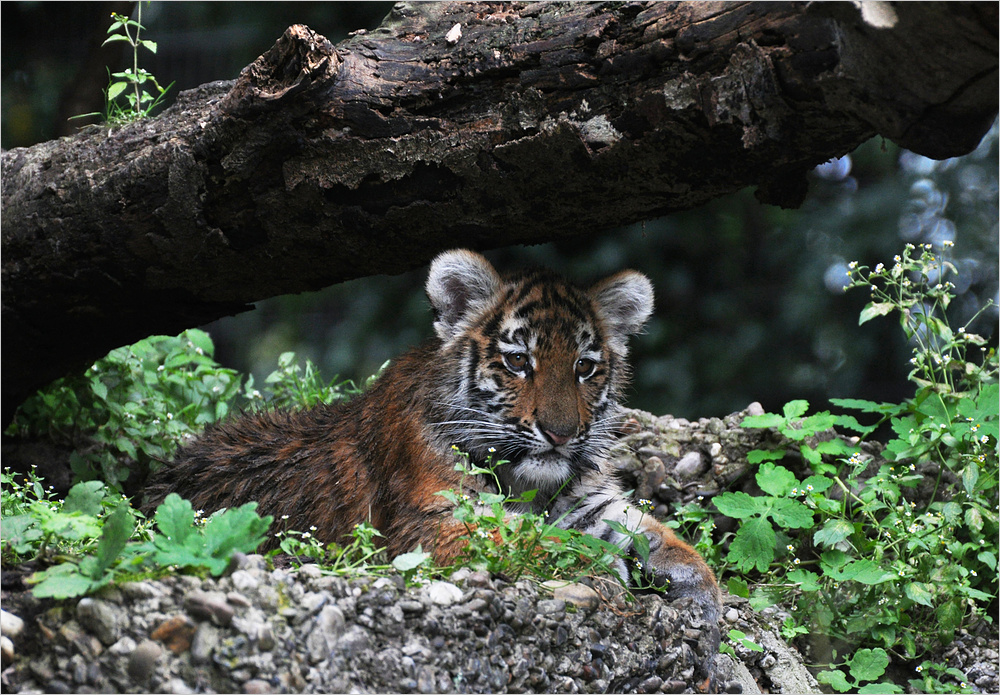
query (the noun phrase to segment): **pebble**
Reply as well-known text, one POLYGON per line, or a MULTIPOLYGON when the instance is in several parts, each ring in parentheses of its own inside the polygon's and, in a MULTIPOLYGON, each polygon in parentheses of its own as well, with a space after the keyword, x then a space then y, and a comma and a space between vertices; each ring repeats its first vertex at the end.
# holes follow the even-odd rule
POLYGON ((5 635, 0 636, 0 663, 2 663, 2 667, 5 669, 12 663, 15 655, 13 642, 5 635))
POLYGON ((460 601, 463 596, 462 590, 454 584, 449 582, 435 581, 428 586, 426 591, 432 603, 441 606, 449 606, 460 601))
POLYGON ((120 625, 122 613, 101 599, 83 598, 77 604, 77 612, 78 620, 97 636, 104 645, 109 646, 119 640, 121 629, 120 625))
POLYGON ((144 684, 153 672, 164 650, 154 641, 147 639, 138 645, 129 657, 127 668, 128 675, 139 684, 144 684))
POLYGON ((251 592, 256 589, 259 585, 257 578, 249 571, 241 569, 233 572, 229 577, 235 589, 241 592, 251 592))
POLYGON ((220 639, 218 629, 208 622, 202 622, 198 627, 192 640, 190 650, 192 661, 196 663, 207 663, 220 639))
POLYGON ((17 639, 24 627, 24 621, 16 615, 5 610, 0 609, 0 633, 12 640, 17 639))
POLYGON ((152 639, 163 643, 173 653, 180 654, 188 650, 195 633, 195 625, 184 615, 175 615, 160 624, 150 635, 152 639))
POLYGON ((553 598, 575 606, 581 610, 589 612, 596 610, 600 603, 600 598, 597 592, 592 588, 586 585, 578 583, 571 583, 555 589, 553 594, 553 598))
POLYGON ((725 620, 730 623, 735 623, 739 618, 739 611, 734 608, 729 608, 725 613, 725 620))
POLYGON ((227 626, 231 624, 234 614, 234 610, 229 604, 226 596, 223 592, 195 590, 187 594, 184 599, 184 608, 193 617, 204 620, 211 619, 216 625, 227 626))
POLYGON ((701 453, 697 451, 691 451, 686 454, 675 464, 674 475, 680 480, 690 480, 698 476, 704 469, 706 463, 701 453))
POLYGON ((318 578, 324 575, 319 565, 312 563, 301 566, 298 571, 298 576, 305 578, 318 578))
POLYGON ((546 615, 558 613, 565 611, 565 603, 563 600, 555 599, 539 600, 536 609, 538 614, 542 615, 546 615))

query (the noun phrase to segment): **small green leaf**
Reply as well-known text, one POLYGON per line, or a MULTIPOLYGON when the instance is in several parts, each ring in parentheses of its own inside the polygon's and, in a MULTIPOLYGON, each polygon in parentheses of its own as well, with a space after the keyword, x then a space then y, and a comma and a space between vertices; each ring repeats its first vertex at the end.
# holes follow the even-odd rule
POLYGON ((109 86, 106 99, 111 102, 122 93, 129 85, 125 82, 115 82, 109 86))
POLYGON ((789 572, 787 576, 788 581, 798 584, 800 589, 804 592, 814 592, 820 590, 819 577, 816 573, 807 570, 797 569, 789 572))
POLYGON ((904 692, 900 686, 892 683, 874 683, 863 686, 857 691, 859 695, 879 695, 904 692))
POLYGON ((108 390, 107 386, 103 382, 98 379, 91 382, 91 391, 101 400, 107 400, 108 390))
POLYGON ((937 619, 937 629, 946 642, 952 641, 955 632, 961 625, 964 614, 960 599, 957 596, 937 607, 935 611, 935 615, 937 619))
POLYGON ((67 562, 33 574, 28 581, 36 585, 32 588, 32 594, 38 598, 66 599, 85 595, 90 589, 93 583, 89 578, 80 573, 78 568, 75 564, 67 562))
POLYGON ((776 536, 771 525, 767 520, 759 518, 753 518, 745 521, 735 535, 731 544, 727 559, 736 564, 740 572, 746 572, 754 568, 761 572, 765 571, 773 560, 776 536))
POLYGON ((785 419, 779 415, 767 413, 762 415, 754 415, 745 417, 740 426, 744 428, 771 428, 780 427, 785 424, 785 419))
POLYGON ((795 418, 799 418, 807 412, 809 405, 807 400, 798 399, 790 401, 783 406, 783 413, 786 420, 790 420, 795 418))
POLYGON ((128 42, 128 38, 123 35, 117 34, 108 37, 102 44, 102 46, 112 42, 119 42, 123 41, 128 42))
POLYGON ((78 483, 71 488, 61 510, 63 514, 70 514, 77 512, 92 516, 98 516, 102 510, 102 501, 105 496, 105 488, 103 482, 96 480, 78 483))
POLYGON ((784 498, 774 499, 770 512, 770 516, 776 523, 785 528, 810 528, 813 524, 814 516, 812 510, 796 500, 784 498))
POLYGON ((195 533, 194 520, 194 512, 190 502, 182 498, 175 493, 170 493, 158 507, 154 517, 158 532, 163 538, 157 537, 156 542, 157 547, 167 543, 174 545, 183 545, 190 536, 195 533))
POLYGON ((714 498, 714 503, 717 509, 724 515, 734 518, 745 518, 756 515, 761 513, 763 506, 762 502, 746 493, 741 492, 726 492, 714 498))
POLYGON ((757 464, 766 461, 771 461, 778 460, 784 457, 787 452, 783 449, 778 449, 774 450, 753 450, 747 453, 747 462, 753 464, 757 464))
POLYGON ((815 492, 822 493, 834 485, 834 480, 828 477, 820 475, 814 475, 808 477, 799 484, 799 489, 808 492, 815 492))
POLYGON ((977 554, 977 559, 991 569, 995 571, 997 568, 997 558, 995 554, 989 551, 983 551, 977 554))
POLYGON ((123 502, 105 520, 101 536, 98 542, 95 556, 99 575, 92 578, 98 579, 111 566, 125 547, 135 528, 134 518, 128 502, 123 502))
POLYGON ((828 685, 839 692, 846 692, 851 689, 851 685, 847 681, 846 676, 841 670, 834 670, 830 671, 823 671, 817 674, 816 678, 820 683, 824 683, 828 685))
POLYGON ((858 325, 862 325, 872 319, 878 316, 883 316, 892 312, 896 308, 894 304, 887 302, 880 303, 876 302, 871 302, 862 311, 860 315, 858 325))
POLYGON ((909 582, 904 586, 904 590, 908 598, 919 604, 924 605, 929 607, 933 607, 933 594, 931 590, 931 585, 921 582, 909 582))
POLYGON ((157 51, 157 43, 153 41, 147 40, 140 40, 139 44, 147 49, 155 55, 157 51))
POLYGON ((962 471, 962 481, 964 489, 970 496, 974 494, 979 477, 979 466, 972 462, 969 462, 962 471))
POLYGON ((415 570, 426 563, 432 556, 428 552, 423 552, 419 544, 416 549, 408 553, 401 554, 395 557, 392 562, 392 566, 399 572, 406 573, 415 570))
POLYGON ((854 531, 853 524, 844 519, 831 519, 825 523, 823 527, 814 534, 813 539, 816 544, 824 546, 831 547, 851 536, 854 531))
POLYGON ((792 489, 796 487, 797 480, 792 472, 782 466, 777 466, 769 461, 761 465, 755 477, 758 484, 764 492, 776 497, 783 497, 789 494, 792 489))
POLYGON ((888 654, 881 648, 874 649, 860 649, 849 659, 849 673, 858 681, 870 681, 878 679, 884 674, 889 662, 888 654))
POLYGON ((727 589, 730 594, 744 598, 749 598, 749 589, 747 583, 743 580, 737 577, 730 577, 727 582, 727 589))

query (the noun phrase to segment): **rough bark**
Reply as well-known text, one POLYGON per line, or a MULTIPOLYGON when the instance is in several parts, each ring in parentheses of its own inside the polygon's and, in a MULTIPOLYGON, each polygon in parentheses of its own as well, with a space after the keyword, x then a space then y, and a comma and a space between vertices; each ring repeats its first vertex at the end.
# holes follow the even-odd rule
POLYGON ((4 420, 30 391, 115 347, 152 333, 169 333, 249 308, 248 303, 277 294, 312 290, 354 277, 407 270, 449 246, 487 247, 542 241, 614 227, 691 207, 752 184, 763 201, 794 207, 805 193, 805 171, 877 134, 933 158, 955 156, 973 149, 997 112, 997 3, 868 3, 863 14, 851 3, 634 2, 602 3, 399 3, 380 28, 334 45, 305 26, 293 26, 234 82, 211 83, 181 94, 176 105, 158 118, 115 129, 97 128, 2 155, 4 420))

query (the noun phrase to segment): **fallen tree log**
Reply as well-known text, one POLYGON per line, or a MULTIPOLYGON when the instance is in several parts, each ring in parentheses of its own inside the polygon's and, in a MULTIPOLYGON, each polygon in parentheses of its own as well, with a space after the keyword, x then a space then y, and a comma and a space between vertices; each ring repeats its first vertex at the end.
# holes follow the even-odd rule
POLYGON ((2 153, 3 418, 9 421, 15 406, 35 389, 117 346, 152 333, 171 333, 249 308, 251 302, 279 294, 313 290, 354 277, 410 270, 448 246, 487 248, 517 243, 537 243, 653 218, 755 184, 761 201, 795 207, 806 193, 805 171, 879 134, 930 158, 968 153, 991 125, 997 110, 997 4, 987 3, 764 3, 731 2, 503 3, 399 3, 379 28, 334 45, 305 26, 295 25, 233 82, 212 83, 184 93, 162 116, 118 128, 92 127, 68 138, 2 153))

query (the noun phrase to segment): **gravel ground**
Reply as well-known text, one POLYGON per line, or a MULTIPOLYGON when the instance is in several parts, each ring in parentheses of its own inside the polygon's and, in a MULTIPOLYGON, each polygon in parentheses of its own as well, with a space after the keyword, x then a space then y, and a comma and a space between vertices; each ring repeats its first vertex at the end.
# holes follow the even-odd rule
MULTIPOLYGON (((13 636, 14 659, 2 676, 5 692, 248 692, 695 692, 693 682, 703 624, 688 606, 648 594, 629 604, 613 591, 603 597, 587 584, 540 586, 526 580, 510 584, 477 572, 459 571, 451 579, 406 589, 397 578, 353 579, 325 576, 313 565, 296 572, 268 570, 261 556, 248 556, 236 572, 214 581, 182 576, 111 587, 93 597, 64 601, 39 601, 26 592, 4 594, 4 607, 29 625, 13 636)), ((728 657, 723 657, 719 687, 726 692, 754 691, 747 670, 737 673, 728 657)), ((745 626, 745 604, 726 606, 727 621, 745 626)), ((786 654, 771 653, 774 667, 786 654)))

